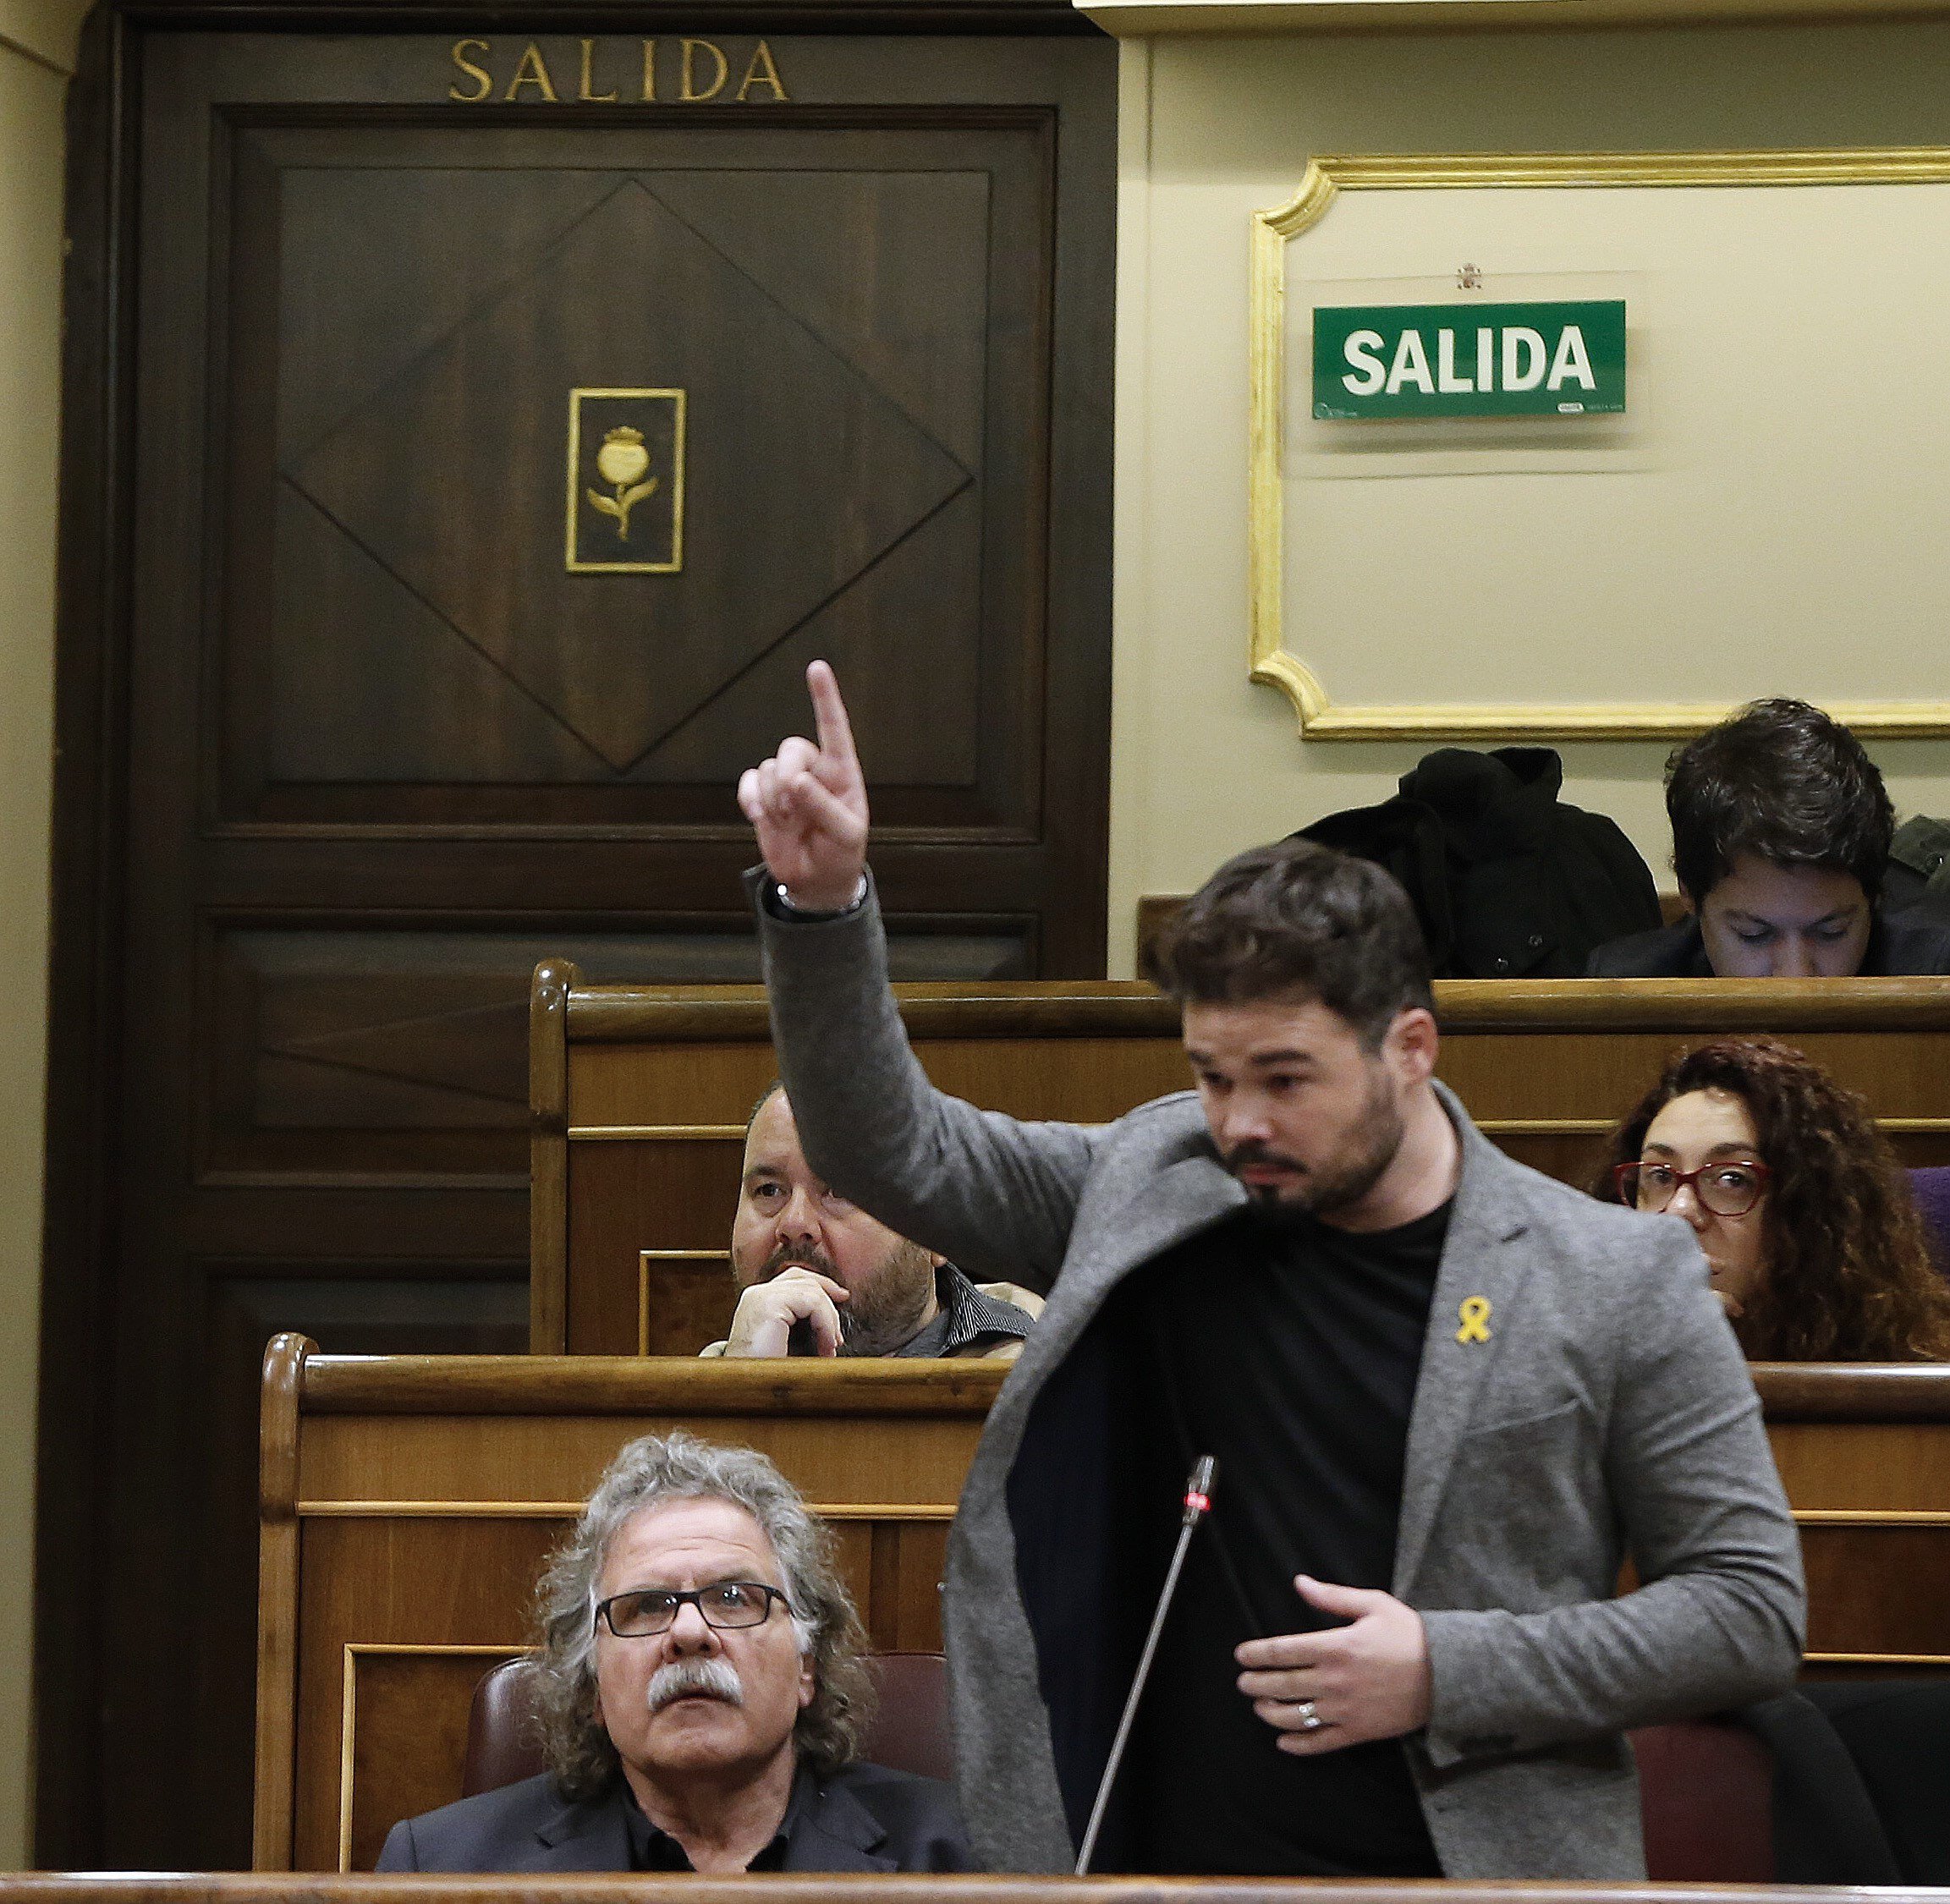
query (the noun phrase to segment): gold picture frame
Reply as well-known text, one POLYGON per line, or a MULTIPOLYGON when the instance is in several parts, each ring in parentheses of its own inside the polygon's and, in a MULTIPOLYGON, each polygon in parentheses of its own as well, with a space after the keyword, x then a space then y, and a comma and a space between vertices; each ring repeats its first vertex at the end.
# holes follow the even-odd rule
MULTIPOLYGON (((1320 678, 1288 644, 1283 621, 1284 513, 1282 464, 1285 386, 1284 324, 1287 244, 1319 223, 1342 191, 1438 189, 1859 185, 1950 183, 1950 147, 1777 151, 1440 156, 1315 156, 1291 200, 1253 215, 1250 283, 1250 464, 1249 510, 1250 678, 1288 694, 1303 739, 1480 740, 1535 738, 1666 739, 1688 737, 1726 717, 1732 709, 1721 704, 1334 705, 1320 678)), ((1892 738, 1950 736, 1950 700, 1827 702, 1828 711, 1859 732, 1892 738)))
MULTIPOLYGON (((570 573, 676 573, 683 568, 687 392, 675 387, 585 387, 569 392, 565 565, 570 573), (628 541, 632 514, 642 506, 656 537, 646 559, 612 552, 595 540, 612 523, 618 549, 628 541), (602 404, 610 418, 618 418, 592 459, 585 461, 584 412, 588 404, 602 404), (597 469, 595 465, 607 456, 619 458, 614 475, 597 469)), ((646 521, 638 519, 638 533, 643 535, 646 521)))

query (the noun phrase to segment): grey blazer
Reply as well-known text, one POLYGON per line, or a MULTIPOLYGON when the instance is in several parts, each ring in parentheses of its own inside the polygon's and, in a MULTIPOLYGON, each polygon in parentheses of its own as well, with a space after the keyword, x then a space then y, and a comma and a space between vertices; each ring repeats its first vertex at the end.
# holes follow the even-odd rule
MULTIPOLYGON (((596 1800, 566 1801, 546 1773, 458 1802, 393 1826, 376 1867, 381 1872, 626 1872, 631 1868, 624 1789, 619 1781, 596 1800)), ((783 1870, 794 1872, 938 1872, 969 1869, 968 1844, 945 1784, 873 1764, 856 1764, 816 1782, 790 1832, 783 1870)))
MULTIPOLYGON (((1685 1225, 1600 1203, 1504 1157, 1441 1089, 1461 1141, 1461 1167, 1411 1418, 1392 1590, 1424 1615, 1433 1682, 1432 1715, 1408 1752, 1432 1840, 1449 1878, 1630 1879, 1645 1875, 1638 1789, 1623 1728, 1746 1704, 1789 1686, 1798 1671, 1805 1609, 1798 1538, 1766 1444, 1754 1386, 1685 1225), (1488 1341, 1464 1340, 1463 1303, 1486 1301, 1488 1341), (1628 1554, 1642 1584, 1623 1598, 1609 1597, 1628 1554)), ((961 1804, 979 1859, 990 1868, 1056 1872, 1074 1863, 1034 1639, 1019 1588, 1008 1486, 1031 1407, 1123 1276, 1241 1206, 1245 1193, 1219 1162, 1192 1093, 1159 1099, 1101 1128, 1021 1122, 937 1093, 909 1051, 886 979, 884 938, 873 897, 832 921, 784 920, 758 906, 780 1070, 812 1168, 886 1223, 982 1276, 1006 1275, 1050 1296, 988 1419, 951 1534, 944 1611, 961 1804)))

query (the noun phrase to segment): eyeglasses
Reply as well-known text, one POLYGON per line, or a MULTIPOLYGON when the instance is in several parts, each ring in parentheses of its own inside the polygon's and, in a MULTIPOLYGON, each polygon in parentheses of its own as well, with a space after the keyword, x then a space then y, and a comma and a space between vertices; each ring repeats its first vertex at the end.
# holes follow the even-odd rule
POLYGON ((1771 1172, 1766 1166, 1756 1161, 1715 1162, 1692 1171, 1682 1171, 1669 1164, 1651 1161, 1615 1166, 1613 1175, 1620 1200, 1649 1212, 1663 1212, 1670 1207, 1682 1187, 1690 1186, 1701 1207, 1716 1215, 1733 1218, 1750 1212, 1764 1194, 1771 1172))
POLYGON ((669 1630, 683 1605, 694 1604, 708 1626, 719 1630, 755 1627, 768 1620, 774 1601, 784 1605, 789 1615, 792 1608, 783 1590, 757 1582, 725 1581, 697 1589, 681 1590, 650 1588, 629 1590, 598 1603, 593 1612, 596 1626, 605 1625, 618 1638, 651 1637, 669 1630))

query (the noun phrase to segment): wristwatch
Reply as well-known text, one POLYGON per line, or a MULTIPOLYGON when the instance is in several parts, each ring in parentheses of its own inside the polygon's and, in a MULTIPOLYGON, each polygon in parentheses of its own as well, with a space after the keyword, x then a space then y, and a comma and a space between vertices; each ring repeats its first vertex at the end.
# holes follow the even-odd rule
POLYGON ((784 885, 775 881, 773 891, 778 906, 785 914, 803 921, 817 922, 836 919, 858 909, 865 898, 869 883, 866 876, 863 872, 853 897, 845 906, 837 909, 820 909, 804 908, 794 903, 784 885))

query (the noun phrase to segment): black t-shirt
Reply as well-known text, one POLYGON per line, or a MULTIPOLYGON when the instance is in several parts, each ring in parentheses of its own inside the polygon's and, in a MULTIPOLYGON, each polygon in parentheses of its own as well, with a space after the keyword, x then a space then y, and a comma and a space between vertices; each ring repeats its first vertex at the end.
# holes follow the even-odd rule
POLYGON ((1239 1642, 1341 1623, 1310 1608, 1292 1584, 1296 1573, 1346 1586, 1391 1589, 1409 1423, 1449 1205, 1388 1232, 1350 1234, 1305 1216, 1247 1212, 1171 1251, 1133 1276, 1112 1300, 1140 1391, 1157 1398, 1138 1427, 1140 1490, 1156 1501, 1140 1518, 1162 1528, 1159 1573, 1177 1518, 1173 1510, 1196 1457, 1211 1452, 1220 1462, 1214 1511, 1195 1534, 1144 1701, 1127 1769, 1131 1869, 1159 1874, 1416 1877, 1441 1875, 1399 1741, 1372 1742, 1305 1759, 1286 1754, 1237 1687, 1239 1642))

